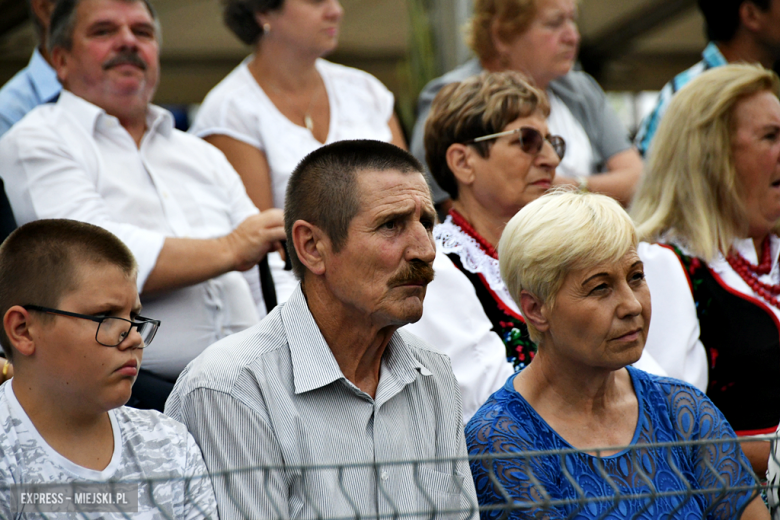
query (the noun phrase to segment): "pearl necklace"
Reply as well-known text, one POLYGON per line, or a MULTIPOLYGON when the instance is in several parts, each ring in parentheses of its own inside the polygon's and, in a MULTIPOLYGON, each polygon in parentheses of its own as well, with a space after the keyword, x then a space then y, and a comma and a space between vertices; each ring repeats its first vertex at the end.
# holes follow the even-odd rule
POLYGON ((728 263, 755 293, 776 308, 780 308, 780 303, 776 297, 780 292, 780 284, 776 284, 772 285, 761 282, 757 277, 767 274, 771 271, 771 247, 768 235, 762 244, 762 250, 761 261, 757 266, 752 264, 748 261, 738 252, 733 250, 726 258, 728 263))

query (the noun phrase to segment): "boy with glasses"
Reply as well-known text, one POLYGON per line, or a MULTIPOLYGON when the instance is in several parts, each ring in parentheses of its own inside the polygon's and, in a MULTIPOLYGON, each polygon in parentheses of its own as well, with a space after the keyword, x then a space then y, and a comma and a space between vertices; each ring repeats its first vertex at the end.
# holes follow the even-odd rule
POLYGON ((136 517, 196 518, 217 516, 214 494, 200 451, 185 427, 157 412, 124 407, 141 364, 143 349, 151 344, 160 322, 139 315, 141 307, 136 284, 137 265, 130 251, 117 237, 97 226, 69 220, 38 220, 20 227, 0 246, 0 314, 4 318, 0 341, 8 359, 14 363, 14 378, 0 386, 0 518, 12 518, 23 512, 67 517, 79 512, 136 517))

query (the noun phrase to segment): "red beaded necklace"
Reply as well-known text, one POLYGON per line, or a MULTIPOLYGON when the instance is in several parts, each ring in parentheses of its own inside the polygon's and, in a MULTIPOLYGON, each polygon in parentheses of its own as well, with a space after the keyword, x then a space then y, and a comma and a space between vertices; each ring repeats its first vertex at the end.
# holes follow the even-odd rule
POLYGON ((451 209, 448 214, 451 216, 453 223, 462 229, 468 235, 475 239, 484 252, 498 261, 498 254, 494 246, 479 234, 457 210, 451 209))
POLYGON ((758 276, 770 273, 772 263, 771 254, 771 248, 769 236, 768 235, 762 244, 762 249, 761 262, 757 266, 750 263, 740 254, 734 250, 726 257, 729 264, 751 288, 758 295, 776 308, 780 308, 780 303, 776 297, 780 292, 780 284, 771 285, 762 282, 758 280, 758 276))

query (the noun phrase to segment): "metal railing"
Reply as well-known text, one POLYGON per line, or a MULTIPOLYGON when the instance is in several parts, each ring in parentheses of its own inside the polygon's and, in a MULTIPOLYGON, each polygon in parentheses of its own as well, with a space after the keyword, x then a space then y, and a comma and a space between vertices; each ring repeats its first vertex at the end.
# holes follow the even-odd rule
MULTIPOLYGON (((474 518, 480 513, 501 520, 509 518, 546 518, 548 513, 556 518, 619 518, 622 507, 629 501, 642 503, 627 518, 642 518, 658 500, 671 499, 678 504, 671 512, 664 513, 662 518, 672 518, 691 501, 703 496, 708 506, 704 516, 735 495, 777 494, 779 485, 762 482, 763 475, 757 477, 748 463, 740 462, 741 468, 753 476, 757 485, 734 485, 719 477, 712 461, 704 459, 704 463, 715 476, 716 485, 698 489, 685 477, 683 469, 677 467, 671 454, 674 448, 705 447, 737 442, 771 441, 773 458, 776 435, 732 439, 659 443, 589 450, 594 466, 610 492, 602 496, 586 492, 567 467, 567 458, 585 453, 575 449, 493 454, 469 458, 472 463, 494 468, 493 461, 517 460, 530 469, 533 461, 558 460, 562 479, 576 490, 576 497, 559 497, 557 489, 546 489, 532 470, 526 476, 533 484, 536 500, 517 500, 491 468, 487 476, 504 501, 480 505, 467 498, 470 481, 453 479, 455 483, 464 482, 451 491, 462 496, 460 503, 443 506, 426 485, 424 475, 428 468, 450 468, 451 475, 457 476, 456 466, 465 459, 438 459, 355 464, 303 466, 262 466, 234 469, 186 479, 151 479, 136 481, 28 485, 20 486, 0 484, 0 495, 12 498, 11 518, 18 510, 34 514, 23 518, 50 518, 58 510, 76 518, 86 518, 89 511, 111 512, 117 518, 133 518, 138 506, 138 497, 155 497, 157 487, 175 482, 185 495, 200 479, 209 478, 219 490, 218 501, 229 500, 245 518, 254 518, 251 510, 242 510, 241 503, 265 500, 273 518, 289 518, 289 503, 273 503, 272 476, 280 474, 301 483, 323 474, 333 481, 332 494, 325 500, 340 504, 335 509, 310 493, 304 485, 299 487, 297 499, 306 504, 311 514, 305 517, 320 520, 338 520, 474 518), (666 461, 683 484, 681 490, 661 491, 656 488, 652 476, 643 471, 641 464, 634 464, 641 491, 625 493, 606 470, 603 461, 612 454, 623 452, 634 458, 647 450, 668 454, 666 461), (386 471, 408 475, 420 495, 402 505, 383 477, 386 471), (235 476, 246 476, 247 472, 259 479, 262 496, 240 497, 232 493, 228 481, 235 476), (55 494, 60 492, 65 498, 59 510, 51 504, 27 502, 21 505, 21 493, 55 494), (358 500, 350 483, 360 478, 373 499, 366 501, 364 495, 358 500), (108 494, 119 503, 94 505, 95 497, 102 493, 104 501, 108 494), (120 502, 119 497, 132 501, 135 492, 135 503, 120 502), (599 510, 597 515, 590 514, 594 508, 599 510)), ((741 509, 732 516, 738 518, 742 513, 741 509)), ((162 518, 173 518, 163 511, 162 518)), ((750 500, 743 500, 742 510, 750 500)))

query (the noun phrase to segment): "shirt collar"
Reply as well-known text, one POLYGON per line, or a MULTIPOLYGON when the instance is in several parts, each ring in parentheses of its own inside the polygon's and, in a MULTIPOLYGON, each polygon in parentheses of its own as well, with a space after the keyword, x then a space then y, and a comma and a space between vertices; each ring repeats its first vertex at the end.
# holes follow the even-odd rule
POLYGON ((147 132, 158 132, 168 138, 175 127, 175 121, 173 115, 167 110, 158 106, 150 104, 147 110, 147 118, 146 122, 147 126, 147 132))
POLYGON ((288 342, 291 355, 295 393, 299 394, 323 387, 344 377, 336 360, 326 342, 308 307, 300 283, 281 310, 282 321, 288 342))
POLYGON ((703 60, 709 68, 713 68, 725 65, 728 63, 727 61, 720 51, 715 42, 709 42, 705 48, 702 53, 703 60))
MULTIPOLYGON (((298 394, 321 388, 341 379, 346 379, 313 317, 299 283, 296 289, 281 310, 282 321, 288 341, 292 362, 295 393, 298 394)), ((383 356, 377 400, 383 392, 383 387, 390 386, 389 390, 394 394, 417 377, 418 373, 427 376, 433 375, 415 356, 397 330, 393 335, 383 356)))
POLYGON ((389 372, 396 375, 397 379, 405 383, 409 383, 415 379, 418 373, 425 376, 429 376, 433 374, 414 354, 410 347, 400 334, 396 331, 391 338, 382 360, 382 364, 386 367, 389 372))
POLYGON ((112 117, 107 115, 103 109, 79 97, 67 90, 63 90, 61 93, 57 102, 57 106, 60 107, 76 120, 80 126, 81 126, 91 134, 94 134, 98 119, 102 117, 112 117))
POLYGON ((396 331, 391 338, 381 361, 380 378, 376 393, 375 402, 379 407, 396 395, 407 385, 415 381, 419 375, 426 376, 431 376, 432 374, 415 355, 400 333, 396 331))
POLYGON ((743 238, 739 239, 735 239, 732 244, 732 247, 744 258, 751 263, 755 265, 759 263, 754 243, 752 238, 743 238))
MULTIPOLYGON (((74 117, 82 127, 91 134, 95 132, 99 123, 104 123, 112 125, 119 125, 118 119, 106 113, 105 110, 74 94, 64 89, 60 95, 57 104, 74 117)), ((174 127, 174 120, 169 111, 154 105, 149 105, 146 118, 147 133, 159 132, 165 137, 169 136, 174 127)))
POLYGON ((28 65, 29 76, 42 102, 49 102, 59 94, 62 88, 58 80, 56 72, 43 57, 37 47, 33 53, 28 65))

